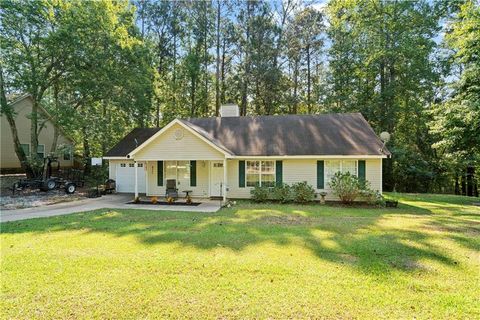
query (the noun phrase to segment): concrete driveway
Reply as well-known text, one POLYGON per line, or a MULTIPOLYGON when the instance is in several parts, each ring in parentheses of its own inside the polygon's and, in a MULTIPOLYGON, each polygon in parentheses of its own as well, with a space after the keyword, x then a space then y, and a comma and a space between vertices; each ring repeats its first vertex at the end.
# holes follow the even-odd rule
POLYGON ((39 207, 11 210, 2 210, 0 213, 0 222, 4 222, 22 220, 34 218, 46 217, 69 214, 107 208, 118 209, 143 209, 147 210, 160 211, 164 210, 169 211, 213 212, 220 210, 219 201, 204 200, 200 200, 201 204, 197 206, 185 206, 177 205, 173 206, 163 205, 143 205, 125 204, 133 199, 133 195, 127 194, 115 194, 113 195, 108 195, 97 198, 57 204, 39 207))

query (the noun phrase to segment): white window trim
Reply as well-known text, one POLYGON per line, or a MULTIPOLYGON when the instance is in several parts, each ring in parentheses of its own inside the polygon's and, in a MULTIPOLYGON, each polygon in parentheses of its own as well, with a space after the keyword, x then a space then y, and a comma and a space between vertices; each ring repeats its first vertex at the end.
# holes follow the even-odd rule
MULTIPOLYGON (((327 163, 330 161, 339 161, 340 163, 340 171, 338 172, 343 172, 343 161, 350 161, 353 159, 331 159, 327 160, 324 160, 325 167, 324 170, 324 189, 320 189, 318 190, 323 190, 328 189, 329 187, 330 180, 327 179, 327 169, 326 171, 327 163)), ((355 176, 359 177, 358 176, 358 159, 354 159, 355 163, 356 172, 355 176)))
MULTIPOLYGON (((164 160, 163 163, 163 179, 165 183, 165 188, 166 186, 166 182, 167 178, 166 176, 167 162, 175 162, 175 179, 178 184, 179 177, 178 170, 178 162, 184 161, 189 163, 188 165, 192 164, 191 163, 191 160, 164 160)), ((189 187, 192 187, 190 186, 191 176, 191 169, 190 167, 189 174, 189 187)))
POLYGON ((260 162, 259 167, 260 169, 258 174, 259 178, 259 185, 261 188, 262 184, 262 161, 269 161, 273 162, 273 171, 274 171, 273 175, 274 177, 273 184, 276 185, 276 161, 274 160, 255 160, 251 159, 253 160, 245 160, 245 186, 250 188, 254 188, 256 186, 248 186, 247 176, 248 174, 247 172, 248 162, 253 162, 257 161, 260 162))

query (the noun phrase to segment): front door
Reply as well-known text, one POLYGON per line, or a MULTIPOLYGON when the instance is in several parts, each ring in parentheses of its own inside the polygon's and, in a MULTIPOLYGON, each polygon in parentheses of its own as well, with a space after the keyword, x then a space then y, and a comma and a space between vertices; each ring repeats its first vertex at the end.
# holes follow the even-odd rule
POLYGON ((217 197, 223 196, 222 191, 222 189, 224 181, 224 171, 223 162, 221 161, 213 161, 211 162, 210 173, 210 196, 219 196, 217 197))

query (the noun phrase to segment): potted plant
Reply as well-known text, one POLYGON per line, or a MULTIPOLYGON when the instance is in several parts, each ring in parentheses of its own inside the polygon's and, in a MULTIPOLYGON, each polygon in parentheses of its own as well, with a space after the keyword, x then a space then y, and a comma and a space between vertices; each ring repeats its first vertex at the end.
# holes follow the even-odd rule
POLYGON ((189 194, 186 198, 186 203, 188 204, 192 204, 192 199, 190 195, 189 194))
POLYGON ((387 207, 396 208, 398 205, 398 196, 396 192, 397 191, 393 191, 392 195, 388 197, 390 198, 388 199, 386 199, 385 202, 385 206, 387 207))
POLYGON ((159 199, 155 196, 151 197, 151 203, 153 204, 157 204, 158 200, 159 199))
POLYGON ((167 196, 167 200, 166 198, 168 204, 171 205, 175 202, 175 198, 170 196, 168 198, 167 196))

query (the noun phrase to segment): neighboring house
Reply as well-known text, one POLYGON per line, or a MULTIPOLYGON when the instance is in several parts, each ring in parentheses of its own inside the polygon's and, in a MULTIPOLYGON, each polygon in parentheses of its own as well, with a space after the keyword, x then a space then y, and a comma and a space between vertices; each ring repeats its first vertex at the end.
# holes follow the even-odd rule
MULTIPOLYGON (((30 117, 32 110, 33 101, 31 95, 25 93, 8 103, 14 108, 15 114, 15 121, 20 142, 25 152, 29 157, 31 150, 31 146, 30 142, 31 138, 31 122, 30 117)), ((6 117, 2 114, 1 119, 1 133, 0 166, 1 172, 10 172, 21 171, 21 167, 20 162, 15 152, 11 129, 6 117)), ((51 117, 43 108, 39 107, 39 118, 38 123, 43 126, 38 138, 38 148, 37 153, 44 157, 50 152, 54 136, 54 123, 51 117)), ((57 144, 58 146, 62 145, 66 147, 64 153, 59 158, 60 165, 63 167, 73 167, 73 141, 65 135, 62 129, 57 127, 60 133, 57 144)))
POLYGON ((193 197, 251 198, 250 190, 256 185, 272 186, 276 184, 306 181, 319 192, 325 191, 329 193, 328 198, 332 198, 328 182, 336 171, 348 171, 369 181, 373 189, 382 192, 382 159, 391 155, 360 113, 316 115, 243 116, 228 116, 239 114, 232 106, 221 110, 222 117, 183 119, 175 119, 163 128, 134 129, 103 157, 109 160, 109 177, 117 181, 117 191, 122 192, 145 193, 149 196, 165 196, 166 180, 175 178, 180 195, 185 190, 191 190, 193 197))

